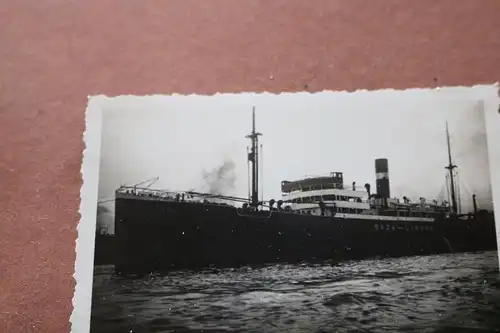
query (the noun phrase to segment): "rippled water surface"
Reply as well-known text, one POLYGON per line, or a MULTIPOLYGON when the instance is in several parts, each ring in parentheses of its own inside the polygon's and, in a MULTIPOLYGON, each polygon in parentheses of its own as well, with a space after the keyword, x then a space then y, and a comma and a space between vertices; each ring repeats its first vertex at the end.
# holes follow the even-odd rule
POLYGON ((500 282, 497 252, 471 254, 459 254, 350 262, 332 265, 275 265, 262 268, 245 268, 198 272, 177 272, 164 276, 150 276, 138 279, 114 277, 111 267, 96 267, 92 311, 91 332, 260 332, 429 332, 500 332, 500 282))

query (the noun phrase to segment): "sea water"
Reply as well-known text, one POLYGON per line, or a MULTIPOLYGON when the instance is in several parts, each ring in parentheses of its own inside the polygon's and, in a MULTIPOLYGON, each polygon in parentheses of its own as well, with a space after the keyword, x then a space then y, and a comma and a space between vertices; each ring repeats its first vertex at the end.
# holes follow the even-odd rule
POLYGON ((167 275, 151 275, 139 278, 126 278, 115 276, 111 266, 96 266, 95 271, 91 331, 95 333, 134 332, 254 332, 258 333, 275 332, 442 332, 500 332, 500 278, 496 251, 470 254, 456 254, 345 262, 339 264, 305 265, 274 265, 263 267, 246 267, 235 269, 173 272, 167 275))

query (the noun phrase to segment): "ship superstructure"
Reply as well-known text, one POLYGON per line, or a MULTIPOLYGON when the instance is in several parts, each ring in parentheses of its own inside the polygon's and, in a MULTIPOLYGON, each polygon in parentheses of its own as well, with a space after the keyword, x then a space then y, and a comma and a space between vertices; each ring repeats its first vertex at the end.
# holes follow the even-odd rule
MULTIPOLYGON (((310 177, 295 181, 282 181, 282 193, 283 201, 290 211, 306 214, 332 216, 350 219, 368 219, 393 221, 433 222, 438 215, 449 212, 449 206, 446 201, 440 203, 436 201, 428 202, 422 197, 418 203, 413 203, 406 197, 402 199, 388 197, 389 192, 380 191, 375 194, 371 193, 369 184, 365 184, 363 190, 359 189, 354 181, 349 189, 343 183, 343 172, 333 172, 328 176, 310 177)), ((375 164, 387 163, 387 159, 377 159, 375 164)), ((388 184, 388 178, 381 179, 388 184)))

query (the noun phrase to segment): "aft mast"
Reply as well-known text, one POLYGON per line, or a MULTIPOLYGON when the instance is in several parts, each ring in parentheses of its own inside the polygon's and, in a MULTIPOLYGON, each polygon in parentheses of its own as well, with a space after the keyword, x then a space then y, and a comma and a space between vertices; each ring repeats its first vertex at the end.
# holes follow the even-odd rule
POLYGON ((249 154, 248 152, 248 160, 252 163, 251 182, 251 201, 250 205, 253 207, 257 207, 259 204, 259 196, 258 198, 259 188, 258 182, 259 174, 259 170, 258 166, 259 162, 259 154, 258 137, 263 134, 256 132, 255 117, 255 107, 253 107, 252 116, 252 131, 249 135, 245 136, 251 140, 251 149, 249 154))
POLYGON ((457 214, 457 203, 455 189, 453 170, 458 167, 452 163, 451 150, 449 133, 448 126, 448 122, 446 122, 446 131, 447 141, 448 155, 449 163, 445 168, 449 171, 451 199, 451 206, 452 212, 453 214, 457 214))

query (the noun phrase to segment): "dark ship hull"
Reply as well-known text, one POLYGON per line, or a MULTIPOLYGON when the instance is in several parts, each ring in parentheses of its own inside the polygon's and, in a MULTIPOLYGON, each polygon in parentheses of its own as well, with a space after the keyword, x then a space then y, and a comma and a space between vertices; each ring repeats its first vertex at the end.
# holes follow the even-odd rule
POLYGON ((95 240, 94 261, 94 265, 110 265, 114 264, 116 255, 115 236, 113 235, 96 235, 95 240))
POLYGON ((222 267, 234 267, 245 265, 272 263, 295 263, 304 261, 327 260, 337 261, 378 257, 391 257, 435 254, 451 252, 467 252, 493 250, 497 249, 494 219, 491 213, 479 213, 464 220, 457 218, 443 219, 432 222, 387 222, 371 219, 346 219, 334 216, 317 216, 279 211, 251 211, 224 205, 164 200, 152 197, 142 197, 124 195, 116 197, 115 222, 116 251, 115 268, 117 273, 145 273, 189 268, 193 269, 211 266, 222 267))

